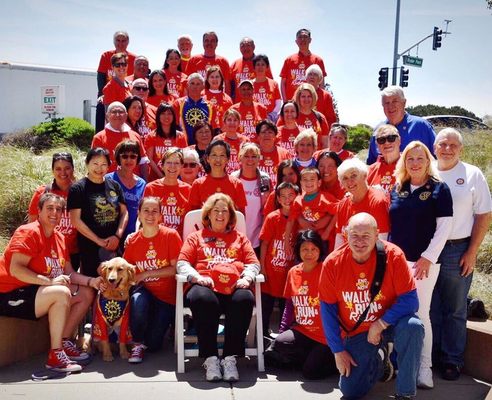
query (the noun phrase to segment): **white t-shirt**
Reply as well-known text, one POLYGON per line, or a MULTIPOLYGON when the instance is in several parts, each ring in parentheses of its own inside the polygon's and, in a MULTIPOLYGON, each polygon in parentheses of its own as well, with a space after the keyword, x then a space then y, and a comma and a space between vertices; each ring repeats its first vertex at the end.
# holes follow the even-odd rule
POLYGON ((490 191, 485 178, 483 174, 478 167, 459 161, 456 166, 449 170, 444 171, 438 170, 439 174, 442 179, 449 187, 452 195, 453 203, 453 217, 452 230, 448 239, 459 239, 471 236, 472 229, 474 222, 474 215, 479 214, 483 214, 492 211, 492 201, 490 191))
POLYGON ((254 249, 260 245, 259 236, 262 224, 261 196, 257 178, 250 180, 240 177, 246 196, 247 202, 245 220, 246 218, 246 233, 249 240, 250 240, 254 249))

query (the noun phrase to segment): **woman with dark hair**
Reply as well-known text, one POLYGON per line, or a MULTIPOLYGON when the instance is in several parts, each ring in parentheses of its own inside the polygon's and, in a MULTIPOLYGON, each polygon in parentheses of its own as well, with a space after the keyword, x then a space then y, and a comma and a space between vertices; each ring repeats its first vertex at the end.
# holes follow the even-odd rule
POLYGON ((122 101, 124 105, 127 110, 127 117, 126 124, 130 126, 131 130, 138 133, 142 138, 144 138, 151 132, 145 123, 144 115, 145 116, 144 109, 145 111, 145 103, 141 97, 135 96, 131 96, 122 101))
POLYGON ((139 202, 143 195, 146 184, 144 180, 134 173, 135 168, 138 164, 141 158, 140 149, 137 143, 129 139, 118 144, 115 149, 115 158, 119 167, 117 171, 107 174, 104 178, 109 178, 115 181, 120 185, 123 192, 128 212, 128 223, 125 229, 121 242, 123 243, 128 235, 136 230, 136 226, 138 207, 139 202))
POLYGON ((204 99, 208 101, 215 106, 216 112, 216 117, 218 121, 222 121, 224 114, 233 104, 233 102, 230 96, 224 92, 224 77, 219 65, 213 65, 207 69, 205 79, 205 84, 204 99))
POLYGON ((174 147, 183 148, 187 147, 187 139, 185 134, 178 130, 175 114, 175 112, 171 104, 167 103, 162 103, 157 107, 156 120, 156 130, 149 135, 145 140, 145 145, 150 163, 150 169, 149 182, 158 178, 162 178, 163 176, 161 169, 158 165, 167 149, 174 147))
POLYGON ((268 117, 271 121, 276 122, 278 118, 278 116, 282 103, 279 87, 276 81, 268 77, 267 75, 270 65, 268 57, 262 53, 254 56, 252 61, 254 69, 255 77, 253 84, 254 88, 254 92, 253 97, 254 101, 261 103, 267 108, 268 117))
MULTIPOLYGON (((279 185, 283 182, 288 182, 299 186, 300 178, 300 172, 297 166, 292 159, 288 160, 285 160, 280 163, 277 168, 277 184, 275 190, 277 189, 279 185)), ((271 212, 280 207, 280 205, 276 199, 275 193, 270 193, 270 194, 264 207, 263 212, 264 216, 267 216, 271 212)))
POLYGON ((167 86, 170 94, 174 95, 178 98, 186 95, 187 79, 187 75, 182 71, 181 64, 181 56, 180 52, 176 49, 168 49, 166 52, 165 60, 163 68, 167 78, 167 86))
POLYGON ((285 148, 291 155, 293 159, 296 155, 294 142, 296 138, 300 132, 300 129, 297 123, 297 118, 299 114, 299 107, 294 100, 287 100, 282 106, 280 112, 280 117, 279 122, 282 121, 281 125, 277 124, 278 128, 277 141, 279 146, 285 148))
POLYGON ((128 65, 128 54, 121 52, 119 52, 112 55, 111 57, 112 77, 102 90, 103 96, 102 101, 106 108, 112 103, 116 101, 122 102, 126 97, 131 96, 131 93, 128 82, 124 79, 127 77, 128 65))
POLYGON ((150 73, 149 79, 149 95, 146 101, 156 107, 158 107, 162 102, 171 103, 178 97, 169 92, 167 85, 167 78, 165 74, 162 70, 155 70, 150 73))
POLYGON ((196 150, 199 156, 201 164, 205 171, 207 164, 204 158, 206 150, 209 145, 215 136, 213 127, 208 122, 204 121, 199 121, 193 128, 193 136, 195 140, 195 144, 189 146, 190 149, 196 150))
MULTIPOLYGON (((38 205, 40 197, 45 193, 51 192, 67 199, 70 186, 76 181, 74 174, 74 164, 72 154, 65 152, 53 153, 51 166, 54 179, 51 183, 38 187, 34 193, 30 202, 28 212, 28 222, 31 223, 38 219, 39 210, 38 205)), ((77 236, 77 232, 71 222, 69 212, 64 208, 60 224, 54 229, 65 236, 67 249, 71 257, 73 267, 78 270, 79 266, 78 257, 77 236)))
POLYGON ((323 242, 319 234, 311 229, 298 233, 294 249, 295 258, 303 261, 289 270, 284 291, 285 305, 280 328, 280 332, 273 343, 265 352, 265 360, 276 366, 285 367, 301 367, 303 376, 308 379, 322 379, 337 371, 334 356, 327 344, 323 330, 321 318, 320 302, 318 296, 318 285, 322 267, 323 251, 323 242))
POLYGON ((128 213, 124 196, 120 185, 113 180, 105 177, 111 162, 108 150, 100 147, 90 149, 86 157, 85 163, 88 171, 87 176, 70 186, 67 205, 72 223, 78 231, 78 241, 81 263, 81 272, 92 277, 98 277, 97 269, 100 263, 112 257, 118 249, 128 221, 128 213))
POLYGON ((345 195, 345 190, 341 187, 337 172, 337 168, 341 165, 342 161, 335 152, 329 151, 324 151, 319 154, 319 156, 317 160, 316 167, 319 171, 321 175, 322 183, 321 187, 321 191, 329 193, 334 196, 337 200, 341 200, 345 195))
POLYGON ((234 202, 236 209, 244 213, 247 204, 246 197, 243 186, 240 180, 227 174, 226 167, 230 158, 231 151, 229 144, 222 140, 215 140, 208 146, 205 154, 205 158, 210 169, 206 176, 201 177, 193 183, 189 197, 191 209, 200 209, 209 196, 217 192, 221 192, 230 196, 234 202))

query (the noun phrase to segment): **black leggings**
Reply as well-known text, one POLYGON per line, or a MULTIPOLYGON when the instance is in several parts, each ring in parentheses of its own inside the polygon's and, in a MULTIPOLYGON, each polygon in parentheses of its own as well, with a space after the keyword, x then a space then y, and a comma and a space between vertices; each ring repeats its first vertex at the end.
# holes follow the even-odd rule
POLYGON ((217 333, 220 315, 225 313, 224 342, 223 355, 226 356, 234 355, 239 356, 244 356, 245 350, 245 338, 251 319, 254 302, 254 297, 252 291, 248 289, 237 289, 230 295, 226 295, 214 292, 210 288, 194 284, 185 295, 185 304, 191 308, 193 319, 197 332, 199 351, 199 356, 205 358, 218 355, 217 344, 217 333))
MULTIPOLYGON (((273 310, 276 299, 278 301, 280 320, 281 320, 284 311, 285 305, 285 298, 271 296, 270 294, 265 293, 261 293, 262 309, 263 331, 263 336, 269 336, 270 320, 273 310)), ((278 332, 279 326, 276 326, 274 330, 278 332)), ((281 321, 278 322, 280 326, 281 321)))
POLYGON ((320 343, 308 337, 294 329, 290 329, 278 335, 277 337, 265 354, 265 356, 275 360, 277 366, 292 367, 301 367, 303 376, 307 379, 322 379, 337 372, 334 356, 329 347, 325 344, 320 343), (277 354, 266 354, 272 352, 277 354))

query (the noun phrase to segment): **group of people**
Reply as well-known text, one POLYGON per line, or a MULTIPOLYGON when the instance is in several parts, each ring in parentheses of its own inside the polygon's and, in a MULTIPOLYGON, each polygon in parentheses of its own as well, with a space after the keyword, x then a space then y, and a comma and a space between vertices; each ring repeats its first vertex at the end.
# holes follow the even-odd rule
POLYGON ((363 397, 379 379, 389 380, 397 366, 396 398, 412 398, 418 388, 433 388, 432 366, 441 368, 444 379, 459 379, 466 339, 466 301, 478 250, 491 221, 492 200, 482 171, 460 160, 464 140, 457 130, 447 127, 436 135, 427 121, 406 112, 403 89, 393 85, 382 91, 382 104, 387 120, 376 127, 370 143, 367 165, 346 149, 347 127, 337 123, 330 98, 322 88, 324 69, 322 60, 309 52, 310 32, 301 28, 296 37, 299 53, 285 60, 279 96, 254 96, 274 86, 267 56, 254 54, 254 41, 245 37, 239 46, 244 57, 231 65, 215 54, 217 35, 211 31, 203 34, 204 55, 190 57, 191 41, 186 35, 177 40, 181 51, 168 50, 163 71, 148 72, 148 60, 127 53, 128 35, 118 31, 114 37, 116 50, 102 55, 98 76, 106 120, 104 128, 96 134, 86 158, 87 176, 76 182, 72 156, 68 153, 53 154, 53 182, 37 189, 29 206, 29 224, 18 227, 0 260, 0 315, 33 319, 49 314, 51 343, 47 367, 77 372, 88 355, 75 346, 74 334, 94 299, 95 292, 108 285, 98 275, 98 264, 121 254, 137 271, 130 301, 130 329, 133 339, 130 363, 142 362, 145 350, 158 351, 174 316, 176 272, 187 277, 185 302, 191 309, 208 381, 238 381, 236 358, 244 355, 245 338, 255 302, 251 286, 259 272, 267 278, 261 289, 264 335, 271 342, 264 354, 268 363, 282 367, 298 366, 307 379, 319 379, 340 372, 340 389, 346 398, 363 397), (183 238, 184 215, 194 209, 201 209, 203 228, 183 238), (223 358, 218 357, 217 330, 221 313, 226 315, 223 358), (236 230, 237 210, 245 215, 246 233, 236 230), (280 311, 280 324, 270 321, 276 304, 280 311))

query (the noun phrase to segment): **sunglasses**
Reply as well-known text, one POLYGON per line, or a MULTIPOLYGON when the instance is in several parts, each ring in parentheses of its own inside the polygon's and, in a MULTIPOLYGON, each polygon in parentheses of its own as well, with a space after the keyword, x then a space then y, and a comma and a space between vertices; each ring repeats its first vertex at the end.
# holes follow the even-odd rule
POLYGON ((117 68, 121 67, 125 67, 129 64, 125 63, 120 62, 122 63, 115 63, 113 66, 117 68))
POLYGON ((183 168, 193 168, 197 167, 198 163, 192 162, 188 163, 183 163, 183 168))
POLYGON ((376 142, 381 145, 386 143, 387 140, 390 143, 392 143, 396 141, 399 137, 398 135, 387 135, 389 136, 380 137, 376 138, 376 142))
POLYGON ((137 159, 138 156, 135 154, 124 154, 120 155, 121 158, 127 160, 125 159, 130 159, 134 160, 137 159))
POLYGON ((132 88, 138 91, 147 91, 148 89, 148 87, 137 86, 135 87, 132 88))

